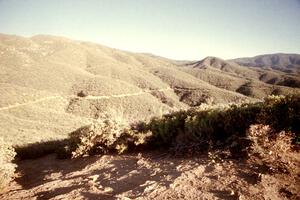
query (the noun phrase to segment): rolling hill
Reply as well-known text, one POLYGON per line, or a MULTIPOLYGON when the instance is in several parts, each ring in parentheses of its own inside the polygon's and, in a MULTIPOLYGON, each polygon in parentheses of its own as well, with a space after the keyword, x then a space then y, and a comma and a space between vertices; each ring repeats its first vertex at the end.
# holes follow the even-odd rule
POLYGON ((281 71, 288 73, 300 73, 300 55, 298 54, 287 54, 279 53, 277 54, 270 54, 255 56, 256 57, 241 58, 233 59, 232 61, 244 66, 258 67, 260 68, 271 69, 281 71))
MULTIPOLYGON (((148 120, 152 117, 206 103, 227 103, 232 102, 255 101, 270 94, 285 94, 299 92, 298 86, 298 60, 289 60, 294 66, 292 72, 265 67, 248 64, 241 59, 226 61, 219 58, 209 57, 197 62, 183 61, 175 61, 149 54, 127 52, 88 42, 71 40, 67 38, 44 35, 39 35, 28 38, 12 35, 0 34, 0 127, 2 131, 0 136, 16 145, 21 145, 29 143, 62 138, 66 137, 68 133, 78 128, 108 116, 131 122, 142 120, 148 120)), ((277 61, 278 65, 286 62, 277 61)), ((281 66, 289 69, 289 66, 281 66)))
POLYGON ((297 84, 299 80, 299 76, 295 73, 288 74, 281 71, 274 70, 270 69, 266 69, 262 67, 248 66, 241 65, 235 60, 224 60, 220 58, 212 57, 208 57, 196 62, 189 62, 182 64, 182 70, 188 73, 217 87, 236 92, 251 97, 260 99, 267 96, 272 94, 279 95, 281 94, 284 95, 292 93, 299 93, 299 88, 297 84), (290 80, 290 85, 287 80, 290 80))
POLYGON ((300 54, 285 54, 279 53, 277 54, 271 54, 255 56, 256 57, 234 59, 231 61, 238 63, 239 65, 257 68, 260 69, 265 69, 266 73, 261 74, 260 79, 261 80, 267 83, 285 86, 291 87, 295 87, 300 88, 300 54))

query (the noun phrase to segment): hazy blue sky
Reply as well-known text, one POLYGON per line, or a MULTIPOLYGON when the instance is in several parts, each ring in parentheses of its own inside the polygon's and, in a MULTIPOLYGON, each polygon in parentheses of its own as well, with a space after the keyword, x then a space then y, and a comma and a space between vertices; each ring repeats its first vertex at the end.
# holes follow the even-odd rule
POLYGON ((146 52, 177 59, 199 59, 209 55, 225 58, 231 58, 245 56, 253 56, 259 54, 280 52, 293 53, 300 53, 300 0, 226 0, 204 1, 198 0, 0 0, 0 32, 4 33, 28 36, 39 34, 47 34, 65 36, 76 39, 92 41, 120 49, 142 52, 146 52))

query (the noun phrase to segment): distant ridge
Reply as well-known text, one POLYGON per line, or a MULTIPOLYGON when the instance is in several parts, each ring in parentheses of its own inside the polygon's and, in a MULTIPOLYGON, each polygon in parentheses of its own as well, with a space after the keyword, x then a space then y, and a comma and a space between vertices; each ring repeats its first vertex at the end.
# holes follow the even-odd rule
POLYGON ((279 53, 275 54, 270 54, 260 55, 253 57, 238 58, 236 59, 230 60, 244 66, 258 67, 267 69, 269 68, 287 73, 300 73, 300 54, 290 54, 279 53))

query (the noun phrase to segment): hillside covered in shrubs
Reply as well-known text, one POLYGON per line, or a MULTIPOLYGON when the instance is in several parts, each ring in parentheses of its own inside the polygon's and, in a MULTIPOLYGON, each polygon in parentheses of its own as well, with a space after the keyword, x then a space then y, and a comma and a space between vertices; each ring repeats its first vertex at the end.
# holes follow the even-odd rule
POLYGON ((184 111, 180 111, 165 115, 159 118, 154 118, 147 122, 139 122, 129 125, 119 123, 110 119, 104 120, 92 125, 81 128, 75 131, 70 134, 70 140, 64 148, 63 152, 78 158, 83 155, 112 152, 116 152, 121 153, 127 150, 154 149, 159 149, 157 148, 179 151, 191 150, 196 151, 207 151, 208 149, 221 148, 231 146, 233 150, 244 150, 251 142, 247 136, 247 131, 252 124, 261 124, 268 125, 275 131, 279 132, 283 130, 294 133, 293 138, 293 143, 299 143, 300 131, 300 96, 270 96, 262 102, 253 103, 212 106, 202 106, 184 111))

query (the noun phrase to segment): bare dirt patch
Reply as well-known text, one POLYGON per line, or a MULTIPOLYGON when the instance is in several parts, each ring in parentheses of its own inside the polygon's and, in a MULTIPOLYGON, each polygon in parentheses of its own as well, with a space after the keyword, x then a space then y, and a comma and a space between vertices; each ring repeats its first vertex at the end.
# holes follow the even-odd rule
POLYGON ((189 158, 175 157, 168 154, 162 154, 158 152, 149 152, 141 154, 135 153, 123 155, 110 155, 89 157, 72 160, 57 160, 53 154, 39 159, 22 161, 18 163, 18 167, 19 177, 0 195, 0 199, 119 199, 253 199, 253 195, 257 199, 295 199, 299 198, 299 176, 281 173, 270 174, 263 166, 249 162, 229 159, 218 162, 206 156, 191 157, 189 158))

